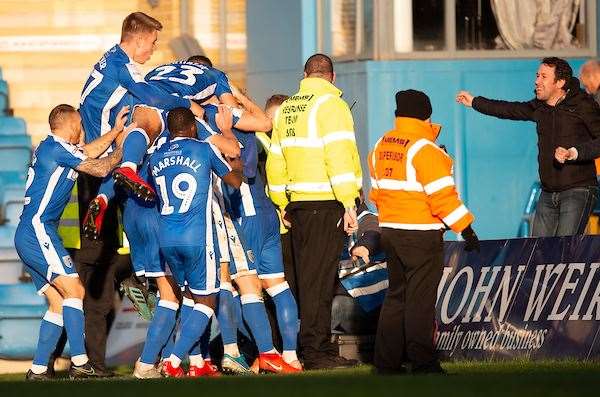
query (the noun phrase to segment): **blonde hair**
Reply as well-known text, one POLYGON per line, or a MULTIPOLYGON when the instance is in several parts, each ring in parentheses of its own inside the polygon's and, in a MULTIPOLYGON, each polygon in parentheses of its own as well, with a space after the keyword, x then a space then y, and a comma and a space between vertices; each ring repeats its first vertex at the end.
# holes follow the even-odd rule
POLYGON ((128 15, 124 20, 122 25, 121 42, 125 41, 134 35, 141 33, 151 33, 154 31, 161 31, 163 27, 159 21, 152 17, 142 12, 135 12, 128 15))

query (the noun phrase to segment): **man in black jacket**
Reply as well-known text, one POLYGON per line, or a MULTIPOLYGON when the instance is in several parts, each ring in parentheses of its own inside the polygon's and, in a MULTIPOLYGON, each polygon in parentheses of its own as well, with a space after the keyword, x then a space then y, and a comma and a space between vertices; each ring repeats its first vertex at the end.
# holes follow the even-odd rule
POLYGON ((582 90, 577 79, 573 77, 570 65, 563 59, 553 57, 543 59, 536 76, 535 85, 536 98, 526 102, 512 102, 476 97, 463 90, 457 94, 456 101, 466 106, 471 107, 481 113, 505 119, 534 121, 537 125, 539 174, 542 186, 542 191, 536 208, 531 235, 536 237, 549 236, 561 236, 583 234, 591 211, 595 204, 598 193, 594 160, 561 163, 555 160, 555 151, 557 147, 570 148, 600 137, 600 108, 593 98, 582 90))

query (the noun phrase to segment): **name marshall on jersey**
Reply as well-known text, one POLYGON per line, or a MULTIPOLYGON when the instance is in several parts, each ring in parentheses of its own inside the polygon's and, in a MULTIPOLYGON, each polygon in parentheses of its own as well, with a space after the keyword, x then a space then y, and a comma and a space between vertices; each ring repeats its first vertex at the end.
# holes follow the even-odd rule
MULTIPOLYGON (((179 165, 183 166, 188 167, 197 173, 199 168, 201 167, 201 163, 195 160, 188 157, 179 155, 180 156, 174 156, 166 157, 159 161, 152 169, 152 173, 154 177, 158 176, 159 172, 167 167, 179 165)), ((173 152, 168 152, 164 154, 167 155, 173 152)))

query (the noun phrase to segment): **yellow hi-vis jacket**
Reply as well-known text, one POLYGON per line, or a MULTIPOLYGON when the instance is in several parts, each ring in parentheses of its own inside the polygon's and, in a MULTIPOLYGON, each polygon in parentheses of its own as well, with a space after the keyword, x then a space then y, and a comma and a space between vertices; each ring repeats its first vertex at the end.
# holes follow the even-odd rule
MULTIPOLYGON (((255 134, 256 138, 260 143, 263 148, 268 155, 270 153, 271 139, 266 133, 262 132, 256 132, 255 134)), ((279 219, 280 229, 280 234, 286 234, 288 231, 287 227, 283 223, 281 216, 281 212, 277 209, 277 214, 279 219)), ((268 197, 270 197, 268 186, 268 182, 265 180, 265 192, 268 197)))
POLYGON ((348 105, 341 98, 341 91, 332 84, 322 78, 306 78, 301 81, 299 92, 286 100, 275 114, 270 150, 266 166, 270 197, 278 207, 285 208, 289 201, 317 201, 336 200, 342 203, 346 208, 354 206, 362 184, 362 173, 355 138, 353 120, 348 105))
MULTIPOLYGON (((63 242, 63 246, 68 249, 81 249, 81 240, 79 216, 79 209, 78 190, 77 183, 75 183, 71 193, 70 199, 63 212, 59 221, 58 233, 63 242)), ((119 210, 119 217, 118 221, 119 227, 119 233, 120 247, 117 254, 124 255, 130 254, 129 243, 123 229, 121 216, 119 210)))

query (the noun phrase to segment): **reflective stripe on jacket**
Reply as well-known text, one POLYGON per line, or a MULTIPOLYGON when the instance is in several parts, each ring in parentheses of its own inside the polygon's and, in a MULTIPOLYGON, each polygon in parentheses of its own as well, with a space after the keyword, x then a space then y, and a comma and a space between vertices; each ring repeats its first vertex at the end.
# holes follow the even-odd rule
POLYGON ((388 132, 378 141, 369 156, 369 164, 372 188, 369 197, 378 207, 380 227, 410 230, 439 230, 447 226, 456 232, 460 232, 473 222, 474 218, 459 198, 452 173, 452 159, 434 143, 440 130, 440 126, 416 119, 398 117, 395 121, 395 129, 388 132))
POLYGON ((338 200, 346 207, 354 206, 354 202, 362 185, 362 174, 355 136, 352 116, 346 102, 340 98, 342 92, 332 84, 322 78, 306 78, 300 82, 300 91, 285 101, 278 110, 275 116, 270 150, 266 165, 270 195, 273 201, 278 207, 283 208, 291 201, 315 201, 338 200))

